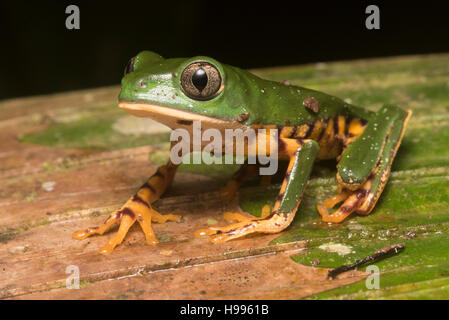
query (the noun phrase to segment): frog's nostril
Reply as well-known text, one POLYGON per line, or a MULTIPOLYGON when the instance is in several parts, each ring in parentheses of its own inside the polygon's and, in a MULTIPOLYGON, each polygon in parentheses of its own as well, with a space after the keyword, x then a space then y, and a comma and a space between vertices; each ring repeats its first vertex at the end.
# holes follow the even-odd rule
POLYGON ((134 57, 130 59, 125 69, 125 75, 134 71, 134 65, 135 57, 134 57))

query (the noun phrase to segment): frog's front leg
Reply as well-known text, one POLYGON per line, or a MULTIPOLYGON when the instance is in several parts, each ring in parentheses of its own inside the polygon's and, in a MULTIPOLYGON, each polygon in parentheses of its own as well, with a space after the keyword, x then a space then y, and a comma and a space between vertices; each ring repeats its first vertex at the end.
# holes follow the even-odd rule
POLYGON ((281 231, 288 227, 292 221, 301 200, 304 189, 306 185, 312 169, 314 161, 317 155, 319 147, 315 141, 311 140, 302 140, 283 138, 279 138, 279 155, 285 155, 289 157, 289 165, 276 202, 271 212, 268 216, 261 218, 252 218, 224 227, 211 227, 207 229, 197 230, 196 236, 210 236, 211 242, 222 242, 241 237, 255 232, 270 233, 276 233, 281 231))
POLYGON ((392 163, 402 139, 411 111, 405 111, 394 106, 384 106, 369 120, 366 128, 361 135, 348 145, 341 157, 338 167, 337 180, 340 193, 324 202, 317 207, 323 221, 337 223, 341 222, 353 212, 363 215, 367 215, 372 211, 384 188, 388 179, 392 163), (338 202, 344 202, 334 213, 330 214, 327 210, 333 208, 338 202))
POLYGON ((115 247, 121 243, 132 225, 137 221, 140 225, 145 235, 147 244, 153 244, 158 242, 152 229, 151 222, 165 223, 167 221, 174 221, 179 220, 182 216, 170 214, 163 215, 152 208, 151 204, 157 200, 168 188, 172 182, 178 166, 169 161, 166 165, 159 167, 154 175, 149 178, 146 183, 141 186, 137 193, 126 202, 120 209, 116 211, 101 225, 97 227, 91 227, 87 229, 74 232, 72 236, 76 239, 84 239, 92 235, 97 234, 102 235, 118 223, 120 223, 119 229, 115 236, 104 246, 98 251, 104 255, 112 252, 115 247))

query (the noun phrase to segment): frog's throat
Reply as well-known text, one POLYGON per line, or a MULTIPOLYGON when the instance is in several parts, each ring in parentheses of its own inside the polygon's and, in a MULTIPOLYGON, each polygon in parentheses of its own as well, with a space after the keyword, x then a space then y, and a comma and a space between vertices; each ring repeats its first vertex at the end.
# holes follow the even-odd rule
POLYGON ((220 130, 229 129, 245 129, 246 126, 234 120, 229 120, 212 117, 174 108, 152 104, 120 101, 118 106, 134 116, 150 118, 173 129, 184 128, 190 132, 194 121, 201 121, 201 130, 212 129, 216 129, 220 130))

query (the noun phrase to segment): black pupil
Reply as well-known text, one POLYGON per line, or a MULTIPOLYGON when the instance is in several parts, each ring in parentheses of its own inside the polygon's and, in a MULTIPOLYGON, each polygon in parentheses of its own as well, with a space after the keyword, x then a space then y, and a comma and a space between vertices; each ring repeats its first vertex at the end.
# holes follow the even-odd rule
POLYGON ((201 68, 200 68, 193 74, 192 78, 192 82, 195 87, 201 92, 207 85, 208 79, 207 74, 205 70, 201 68))

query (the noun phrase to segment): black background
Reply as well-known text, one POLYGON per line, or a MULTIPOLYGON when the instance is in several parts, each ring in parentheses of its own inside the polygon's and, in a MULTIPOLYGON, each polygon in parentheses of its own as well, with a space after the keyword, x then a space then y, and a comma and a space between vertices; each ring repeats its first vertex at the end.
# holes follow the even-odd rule
POLYGON ((94 1, 17 1, 7 0, 0 3, 1 60, 2 64, 0 79, 0 98, 32 95, 108 85, 119 84, 125 64, 136 53, 145 49, 152 50, 166 57, 209 55, 223 62, 244 68, 248 68, 361 58, 423 53, 449 52, 449 12, 443 1, 348 1, 297 1, 293 2, 271 1, 165 1, 124 1, 120 2, 94 1), (371 3, 380 7, 381 30, 366 30, 365 25, 365 9, 371 3), (66 30, 65 25, 66 16, 65 9, 68 4, 76 4, 80 8, 81 30, 66 30))

